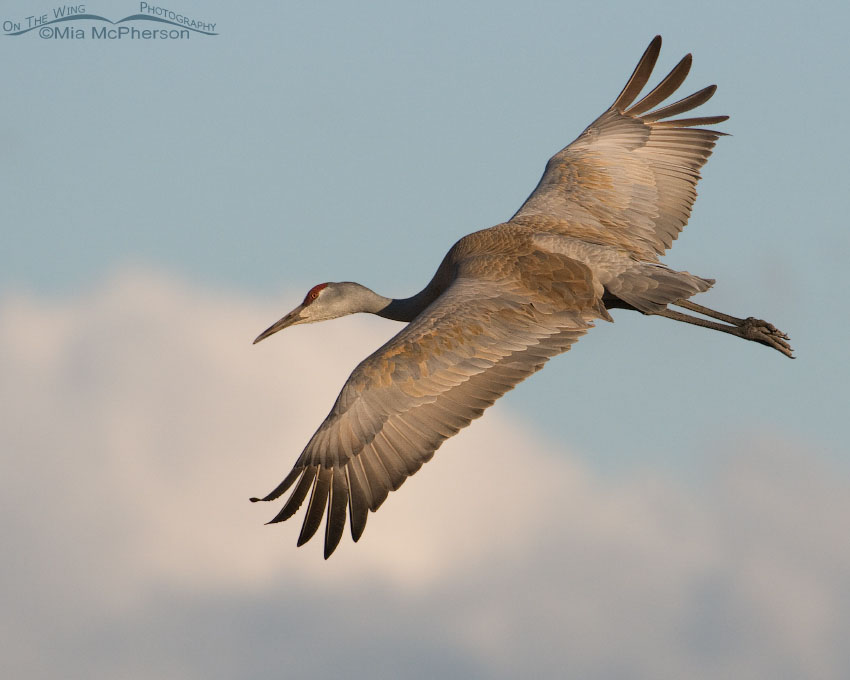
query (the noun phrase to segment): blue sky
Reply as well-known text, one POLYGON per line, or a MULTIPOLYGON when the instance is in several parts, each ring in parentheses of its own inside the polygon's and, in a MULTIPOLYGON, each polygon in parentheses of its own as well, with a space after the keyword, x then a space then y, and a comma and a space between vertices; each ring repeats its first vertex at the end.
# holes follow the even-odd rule
MULTIPOLYGON (((63 295, 101 285, 108 274, 131 263, 178 274, 194 281, 278 298, 280 313, 305 289, 324 280, 357 280, 393 297, 411 294, 426 282, 449 245, 465 233, 506 220, 534 186, 549 155, 576 136, 615 96, 647 41, 659 31, 665 39, 660 68, 669 67, 688 50, 696 55, 688 86, 720 85, 706 111, 733 116, 704 176, 694 217, 667 260, 671 265, 719 280, 704 301, 738 314, 763 316, 791 333, 801 358, 793 365, 755 346, 620 313, 616 327, 596 332, 513 402, 546 429, 559 420, 565 388, 614 409, 615 428, 576 428, 566 433, 606 465, 640 464, 655 452, 676 450, 684 432, 709 419, 744 429, 753 417, 787 427, 787 437, 821 437, 823 447, 833 452, 847 441, 839 400, 799 398, 830 384, 840 367, 829 364, 846 338, 846 319, 833 317, 831 290, 841 290, 841 255, 850 246, 839 210, 846 183, 846 138, 835 134, 849 95, 842 85, 848 60, 840 28, 844 7, 814 12, 794 3, 715 7, 703 13, 684 4, 482 5, 298 4, 244 11, 225 3, 184 7, 217 19, 220 35, 159 44, 41 40, 32 34, 3 40, 7 77, 3 221, 8 232, 0 282, 5 288, 63 295), (646 428, 646 415, 611 393, 640 394, 657 378, 660 394, 676 394, 664 428, 646 428), (758 404, 713 368, 727 363, 730 376, 777 400, 758 404), (657 376, 660 365, 684 362, 683 369, 657 376), (634 454, 624 452, 622 431, 628 431, 634 454)), ((116 2, 101 11, 113 18, 131 9, 116 2)), ((6 16, 26 17, 25 4, 10 4, 6 16)))
MULTIPOLYGON (((571 140, 614 100, 648 41, 658 32, 664 36, 658 76, 690 51, 695 62, 685 88, 720 87, 704 112, 732 116, 705 170, 692 220, 665 261, 718 282, 700 301, 733 314, 766 318, 790 334, 799 358, 791 362, 759 345, 622 311, 506 398, 487 418, 513 423, 549 456, 604 484, 640 489, 640 479, 657 477, 710 495, 711 478, 744 451, 772 471, 771 451, 826 471, 823 476, 848 485, 848 454, 845 262, 850 245, 844 212, 849 148, 842 114, 849 109, 846 3, 714 3, 707 10, 685 3, 283 3, 247 9, 232 2, 183 2, 162 5, 217 24, 218 35, 171 41, 44 40, 34 33, 0 37, 4 71, 0 177, 0 307, 5 318, 8 361, 21 362, 54 346, 56 374, 44 373, 58 410, 69 384, 59 378, 91 371, 117 391, 90 386, 90 418, 124 395, 133 404, 141 384, 124 375, 120 351, 128 341, 152 376, 167 374, 129 339, 135 312, 143 322, 138 335, 153 348, 171 331, 196 344, 198 353, 261 375, 252 388, 271 422, 239 461, 270 489, 320 421, 351 366, 396 328, 388 322, 348 319, 310 329, 296 328, 255 349, 249 342, 319 281, 356 280, 388 296, 403 297, 420 289, 457 237, 508 219, 536 184, 547 158, 571 140), (300 440, 278 408, 297 382, 310 392, 300 440), (349 363, 294 364, 307 345, 319 343, 349 363), (58 342, 70 336, 115 359, 109 372, 83 349, 58 342), (203 330, 235 337, 227 352, 211 355, 203 330), (172 317, 143 306, 185 300, 172 317), (294 441, 282 452, 279 432, 294 441)), ((8 422, 10 463, 55 445, 54 436, 34 426, 21 434, 8 422)), ((116 20, 138 11, 138 2, 86 3, 86 11, 116 20)), ((16 385, 11 394, 23 394, 21 422, 41 422, 40 392, 16 385)), ((211 373, 204 387, 214 393, 230 388, 233 371, 217 365, 215 371, 186 371, 185 380, 211 373)), ((471 646, 444 661, 458 677, 481 665, 471 646)), ((38 10, 33 3, 4 2, 1 19, 19 21, 38 10)), ((177 406, 175 430, 203 427, 203 419, 180 420, 177 406)), ((100 441, 91 433, 80 439, 79 457, 100 441)), ((258 428, 255 421, 242 419, 232 427, 258 428)), ((295 552, 289 542, 274 559, 295 552)), ((28 526, 14 508, 15 527, 28 526)))

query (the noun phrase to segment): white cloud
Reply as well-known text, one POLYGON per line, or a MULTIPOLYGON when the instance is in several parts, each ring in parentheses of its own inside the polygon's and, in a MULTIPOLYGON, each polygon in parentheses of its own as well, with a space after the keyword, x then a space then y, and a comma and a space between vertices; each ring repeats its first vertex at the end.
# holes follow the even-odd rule
POLYGON ((345 540, 329 562, 322 561, 320 539, 296 550, 299 519, 267 528, 280 503, 251 505, 246 498, 268 491, 281 479, 328 408, 351 368, 395 329, 391 323, 362 317, 290 330, 254 348, 250 343, 255 334, 284 313, 297 294, 277 307, 135 271, 96 292, 65 301, 7 296, 0 304, 0 390, 5 408, 0 433, 3 461, 0 502, 10 546, 0 568, 6 605, 0 614, 4 659, 31 677, 147 677, 222 677, 275 670, 278 659, 315 677, 384 675, 482 677, 846 677, 850 671, 844 636, 850 622, 850 549, 846 537, 850 484, 844 474, 801 446, 764 440, 745 442, 722 458, 702 484, 690 486, 652 471, 620 479, 600 478, 564 447, 548 442, 501 404, 455 439, 371 517, 360 544, 345 540))

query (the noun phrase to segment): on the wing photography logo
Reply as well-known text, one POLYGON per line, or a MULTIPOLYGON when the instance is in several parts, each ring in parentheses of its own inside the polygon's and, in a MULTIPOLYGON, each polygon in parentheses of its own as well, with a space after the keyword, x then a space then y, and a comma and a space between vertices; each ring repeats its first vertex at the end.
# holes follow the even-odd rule
POLYGON ((48 11, 15 19, 3 18, 2 30, 6 36, 37 35, 40 39, 51 40, 187 40, 193 35, 211 36, 218 35, 215 22, 188 16, 170 8, 141 1, 138 5, 138 12, 115 20, 88 12, 86 4, 66 5, 57 6, 48 11))

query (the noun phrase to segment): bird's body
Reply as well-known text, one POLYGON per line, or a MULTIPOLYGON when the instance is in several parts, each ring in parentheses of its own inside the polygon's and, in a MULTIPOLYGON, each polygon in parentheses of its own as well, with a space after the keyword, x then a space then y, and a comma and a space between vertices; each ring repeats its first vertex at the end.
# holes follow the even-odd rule
POLYGON ((313 536, 326 512, 325 557, 335 550, 349 515, 354 541, 361 536, 369 510, 373 511, 430 457, 442 442, 475 419, 500 396, 541 367, 550 358, 565 351, 598 320, 610 321, 609 308, 626 308, 716 329, 771 346, 790 356, 787 338, 767 322, 732 317, 691 303, 688 298, 709 288, 714 281, 667 268, 659 262, 689 218, 699 173, 720 133, 698 127, 724 121, 726 116, 668 120, 707 101, 715 91, 713 85, 672 105, 650 112, 678 88, 691 65, 688 54, 651 93, 632 105, 649 78, 660 48, 660 37, 655 37, 617 101, 571 144, 550 159, 539 185, 510 221, 463 237, 448 252, 429 284, 414 297, 397 300, 383 297, 356 283, 326 283, 312 288, 302 304, 258 337, 256 342, 288 326, 328 319, 356 312, 373 313, 409 324, 353 370, 334 406, 283 482, 262 500, 273 500, 293 486, 293 492, 273 522, 288 519, 311 494, 298 545, 313 536), (672 304, 723 321, 718 323, 667 309, 672 304))

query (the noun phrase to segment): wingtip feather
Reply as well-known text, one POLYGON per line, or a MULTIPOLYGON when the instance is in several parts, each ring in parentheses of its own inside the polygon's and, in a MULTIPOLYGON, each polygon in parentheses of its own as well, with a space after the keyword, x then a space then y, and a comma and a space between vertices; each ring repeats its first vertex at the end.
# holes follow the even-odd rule
POLYGON ((648 81, 659 55, 662 42, 661 35, 656 35, 649 44, 644 52, 625 86, 611 107, 621 111, 630 105, 638 95, 648 81))
POLYGON ((682 99, 640 117, 645 122, 653 122, 695 109, 710 100, 717 90, 717 85, 712 84, 682 99))
POLYGON ((305 468, 297 466, 295 466, 280 484, 268 494, 262 498, 252 497, 248 500, 252 502, 267 501, 275 500, 288 490, 289 488, 301 474, 305 468))
POLYGON ((312 466, 305 469, 302 477, 298 484, 292 492, 284 505, 278 513, 269 523, 276 523, 284 521, 290 518, 296 512, 303 502, 306 495, 310 488, 313 484, 316 477, 316 467, 312 466))
POLYGON ((626 110, 625 113, 632 116, 638 116, 660 104, 674 93, 682 84, 686 78, 692 65, 692 55, 688 52, 671 70, 660 83, 645 96, 626 110))
POLYGON ((337 467, 331 470, 331 482, 325 533, 324 558, 327 559, 332 554, 339 544, 345 528, 346 520, 346 512, 349 500, 349 493, 345 469, 337 467))
POLYGON ((321 525, 321 520, 325 513, 330 493, 330 487, 332 475, 332 469, 319 465, 308 507, 297 543, 299 547, 311 539, 321 525))
POLYGON ((349 490, 349 502, 350 528, 352 540, 356 543, 362 535, 366 525, 369 509, 369 501, 359 477, 359 471, 352 460, 345 467, 349 490))

